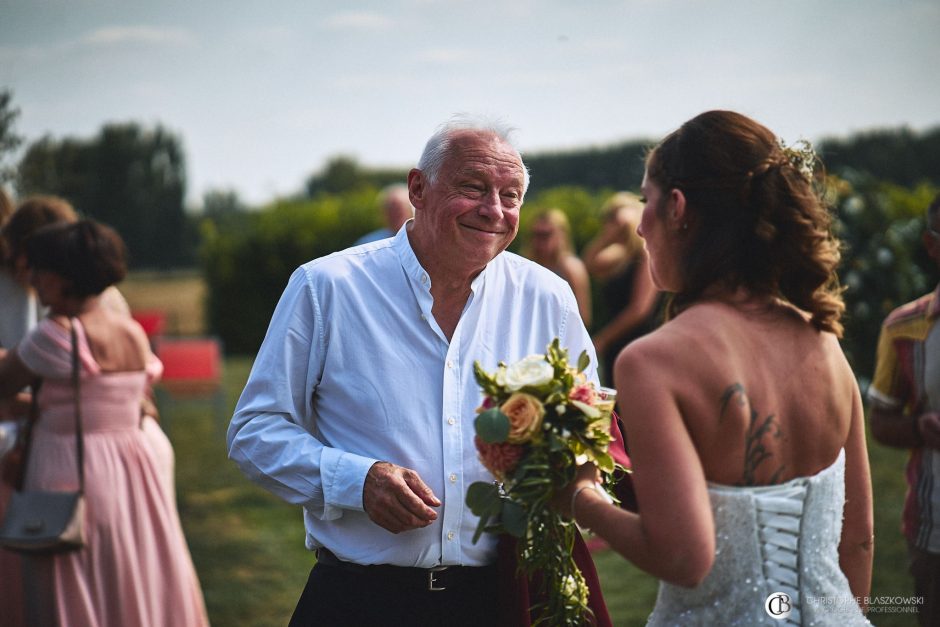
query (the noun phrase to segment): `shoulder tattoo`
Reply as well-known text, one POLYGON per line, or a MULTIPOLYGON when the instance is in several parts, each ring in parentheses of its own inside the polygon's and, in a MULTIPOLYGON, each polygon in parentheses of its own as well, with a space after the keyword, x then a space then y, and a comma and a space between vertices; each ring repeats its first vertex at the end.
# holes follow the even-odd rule
MULTIPOLYGON (((745 437, 745 451, 742 478, 736 485, 741 486, 752 486, 757 485, 755 475, 758 468, 773 457, 773 453, 769 452, 766 446, 767 439, 776 439, 781 437, 779 426, 774 414, 769 414, 761 419, 759 412, 752 406, 744 388, 740 383, 734 383, 726 388, 720 399, 720 407, 719 422, 724 418, 726 410, 733 403, 740 408, 747 408, 749 415, 749 420, 745 437)), ((779 479, 784 470, 785 466, 781 464, 774 472, 767 483, 769 485, 779 483, 779 479)))

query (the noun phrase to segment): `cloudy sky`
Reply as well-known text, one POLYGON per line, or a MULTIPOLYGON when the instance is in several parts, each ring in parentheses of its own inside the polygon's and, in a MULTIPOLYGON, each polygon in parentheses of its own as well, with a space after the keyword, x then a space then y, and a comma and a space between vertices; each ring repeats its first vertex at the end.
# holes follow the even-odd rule
POLYGON ((788 140, 846 134, 864 129, 907 125, 919 131, 940 124, 940 2, 933 0, 269 0, 254 3, 241 0, 0 0, 0 88, 10 88, 21 113, 15 129, 30 142, 42 137, 91 137, 106 123, 132 121, 166 127, 182 139, 187 157, 190 203, 196 204, 207 189, 233 189, 252 205, 293 193, 332 156, 345 153, 370 166, 412 166, 433 129, 456 111, 498 114, 517 127, 520 146, 530 152, 608 144, 632 138, 658 138, 698 112, 712 108, 731 108, 753 116, 788 140))

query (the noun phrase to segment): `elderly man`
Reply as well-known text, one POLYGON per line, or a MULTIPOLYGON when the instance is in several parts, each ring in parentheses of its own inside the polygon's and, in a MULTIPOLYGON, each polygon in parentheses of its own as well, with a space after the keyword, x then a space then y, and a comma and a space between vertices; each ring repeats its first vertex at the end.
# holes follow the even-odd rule
POLYGON ((348 249, 305 264, 295 271, 278 305, 227 434, 230 456, 250 478, 288 502, 303 505, 307 547, 319 556, 290 625, 492 625, 499 619, 496 539, 487 534, 474 545, 472 538, 477 520, 464 504, 466 489, 472 482, 493 480, 476 458, 473 420, 482 396, 472 376, 475 359, 488 369, 544 350, 555 336, 575 355, 586 349, 593 360, 588 376, 596 382, 595 354, 570 287, 552 272, 505 250, 515 237, 529 174, 502 124, 456 118, 433 134, 407 184, 416 217, 393 238, 348 249))

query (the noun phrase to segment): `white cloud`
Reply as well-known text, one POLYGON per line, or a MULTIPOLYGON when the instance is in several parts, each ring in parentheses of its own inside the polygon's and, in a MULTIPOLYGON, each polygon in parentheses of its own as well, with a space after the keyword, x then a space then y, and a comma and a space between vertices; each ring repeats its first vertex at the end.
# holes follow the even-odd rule
POLYGON ((463 63, 480 60, 481 56, 481 51, 462 48, 434 48, 423 50, 417 53, 414 58, 418 62, 427 62, 441 64, 448 64, 463 63))
POLYGON ((192 44, 195 40, 194 36, 187 30, 170 28, 166 29, 144 26, 110 26, 97 29, 83 36, 80 42, 86 45, 103 46, 141 43, 159 45, 180 46, 192 44))
POLYGON ((333 14, 325 19, 324 25, 331 30, 383 31, 391 29, 394 25, 394 20, 386 16, 376 12, 368 11, 353 11, 333 14))

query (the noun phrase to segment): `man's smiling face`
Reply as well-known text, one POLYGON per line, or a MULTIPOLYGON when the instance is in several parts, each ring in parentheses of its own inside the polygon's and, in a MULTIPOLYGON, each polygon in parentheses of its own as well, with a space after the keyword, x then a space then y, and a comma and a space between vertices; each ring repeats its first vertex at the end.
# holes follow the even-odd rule
POLYGON ((409 180, 412 202, 416 209, 415 234, 420 240, 425 253, 429 253, 428 263, 442 262, 445 266, 458 268, 471 274, 478 272, 493 258, 508 247, 516 235, 524 190, 524 167, 516 150, 493 134, 476 131, 459 131, 452 136, 450 156, 442 164, 436 179, 432 184, 420 173, 409 180))

